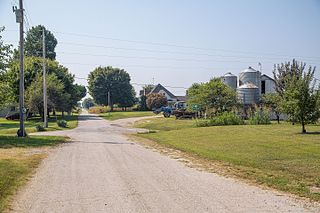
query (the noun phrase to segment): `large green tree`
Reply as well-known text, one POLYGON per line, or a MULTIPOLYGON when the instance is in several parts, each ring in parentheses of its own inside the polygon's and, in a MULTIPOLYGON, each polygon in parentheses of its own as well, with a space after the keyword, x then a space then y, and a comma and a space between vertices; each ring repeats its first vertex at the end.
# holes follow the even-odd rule
POLYGON ((5 29, 4 27, 0 27, 0 75, 4 72, 5 72, 8 67, 9 63, 11 59, 12 53, 12 45, 6 44, 5 44, 3 40, 2 33, 5 29))
POLYGON ((300 123, 302 127, 302 133, 306 133, 305 125, 311 123, 316 122, 320 117, 320 86, 316 84, 316 80, 314 76, 316 68, 309 66, 306 71, 306 64, 301 62, 301 64, 295 61, 288 67, 284 67, 277 71, 285 73, 288 69, 293 74, 287 75, 283 78, 283 89, 278 93, 282 95, 283 99, 281 103, 283 109, 286 114, 288 114, 291 121, 300 123))
MULTIPOLYGON (((43 102, 43 77, 41 74, 37 74, 37 75, 34 80, 28 88, 26 92, 26 105, 29 110, 29 112, 35 113, 39 113, 43 119, 43 107, 44 109, 43 102)), ((68 94, 64 93, 64 86, 62 82, 58 79, 56 75, 52 74, 50 74, 46 77, 47 89, 47 93, 48 107, 49 111, 55 111, 55 110, 60 108, 61 106, 61 102, 63 102, 65 98, 69 98, 71 96, 68 94)))
MULTIPOLYGON (((64 87, 63 94, 64 92, 66 97, 62 103, 56 108, 60 111, 65 112, 70 112, 73 108, 77 106, 77 102, 81 100, 86 94, 86 89, 84 86, 78 85, 74 83, 74 75, 69 72, 67 68, 61 65, 57 61, 53 61, 48 59, 46 61, 47 72, 50 76, 50 74, 54 74, 57 78, 57 79, 63 83, 64 87)), ((25 89, 27 90, 28 88, 33 82, 39 74, 43 75, 43 59, 38 57, 25 57, 25 89)), ((5 76, 6 79, 9 83, 13 93, 16 98, 16 102, 18 100, 19 88, 19 61, 14 61, 11 65, 8 71, 5 76)))
POLYGON ((11 89, 9 84, 5 78, 5 75, 8 67, 11 60, 12 54, 12 46, 4 43, 3 39, 2 34, 5 28, 4 27, 0 27, 0 107, 1 107, 5 105, 10 104, 14 102, 14 96, 11 89))
POLYGON ((107 105, 111 105, 112 110, 114 104, 124 105, 127 107, 131 106, 135 103, 133 102, 135 93, 134 93, 132 85, 130 83, 130 79, 131 81, 129 74, 125 70, 109 66, 107 67, 98 67, 89 74, 88 79, 88 87, 90 95, 92 96, 97 104, 107 105), (108 103, 108 93, 110 93, 110 103, 108 103))
POLYGON ((43 41, 42 32, 44 29, 45 35, 46 57, 47 58, 53 60, 55 60, 56 56, 55 48, 58 42, 53 33, 48 30, 43 26, 42 25, 38 25, 38 26, 33 27, 26 33, 25 44, 25 55, 28 56, 42 57, 43 51, 43 41))
POLYGON ((206 83, 197 84, 193 84, 187 91, 188 105, 191 106, 195 104, 200 106, 200 110, 202 111, 210 109, 214 109, 215 112, 220 113, 224 111, 229 111, 237 105, 237 98, 236 93, 233 89, 226 85, 219 79, 215 78, 206 83))

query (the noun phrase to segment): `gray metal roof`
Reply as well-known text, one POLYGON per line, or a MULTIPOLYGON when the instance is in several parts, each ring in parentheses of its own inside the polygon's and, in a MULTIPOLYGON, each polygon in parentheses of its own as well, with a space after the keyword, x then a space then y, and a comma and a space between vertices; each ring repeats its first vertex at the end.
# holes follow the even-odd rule
POLYGON ((226 73, 223 77, 237 77, 237 76, 233 74, 230 72, 226 73))
POLYGON ((242 71, 241 72, 241 73, 250 72, 258 72, 258 71, 249 66, 248 68, 242 71))

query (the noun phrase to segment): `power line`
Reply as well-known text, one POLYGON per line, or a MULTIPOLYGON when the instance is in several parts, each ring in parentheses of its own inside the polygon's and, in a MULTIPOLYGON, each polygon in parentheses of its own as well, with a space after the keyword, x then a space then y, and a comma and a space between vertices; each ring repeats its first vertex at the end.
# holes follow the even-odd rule
POLYGON ((52 31, 53 32, 59 34, 69 35, 73 36, 82 37, 93 38, 109 40, 125 42, 133 43, 144 44, 159 46, 164 46, 181 48, 188 49, 194 49, 208 51, 215 51, 230 52, 248 54, 270 55, 277 56, 294 58, 296 57, 303 58, 307 58, 320 59, 320 57, 308 56, 299 56, 287 55, 271 53, 267 53, 248 51, 242 51, 234 50, 222 49, 214 48, 216 49, 211 48, 207 48, 191 46, 180 45, 164 43, 152 42, 141 41, 122 39, 114 38, 101 36, 97 36, 85 34, 73 33, 68 32, 52 31))
MULTIPOLYGON (((189 89, 186 87, 176 86, 164 85, 164 87, 176 89, 189 89)), ((129 84, 141 86, 149 85, 149 83, 140 83, 132 82, 129 84)), ((80 77, 73 76, 75 77, 73 78, 84 80, 88 80, 88 78, 80 77)))
MULTIPOLYGON (((174 54, 189 55, 208 56, 218 57, 231 58, 249 58, 256 59, 260 56, 256 56, 232 55, 213 54, 203 53, 196 53, 186 52, 174 51, 156 50, 150 49, 132 48, 128 48, 111 46, 95 45, 89 44, 91 45, 86 44, 69 42, 60 42, 58 43, 63 44, 75 46, 87 47, 91 48, 93 47, 95 48, 112 49, 120 50, 135 51, 149 52, 158 53, 174 54)), ((264 59, 276 60, 277 59, 282 59, 285 57, 264 57, 264 59)))

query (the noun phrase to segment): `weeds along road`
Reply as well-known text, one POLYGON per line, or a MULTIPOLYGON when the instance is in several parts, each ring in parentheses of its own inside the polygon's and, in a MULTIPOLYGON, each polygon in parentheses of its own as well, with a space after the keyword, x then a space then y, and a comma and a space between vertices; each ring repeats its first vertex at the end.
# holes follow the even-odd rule
MULTIPOLYGON (((71 143, 64 144, 53 151, 43 162, 27 186, 19 192, 11 208, 12 212, 120 212, 262 212, 315 212, 320 210, 307 208, 303 203, 276 192, 263 190, 257 187, 248 185, 236 180, 186 167, 184 164, 127 140, 123 134, 135 130, 112 124, 113 122, 107 121, 95 116, 83 114, 80 117, 79 127, 75 129, 66 131, 43 133, 50 135, 65 135, 73 139, 71 143)), ((124 120, 129 121, 138 120, 136 118, 124 120)))

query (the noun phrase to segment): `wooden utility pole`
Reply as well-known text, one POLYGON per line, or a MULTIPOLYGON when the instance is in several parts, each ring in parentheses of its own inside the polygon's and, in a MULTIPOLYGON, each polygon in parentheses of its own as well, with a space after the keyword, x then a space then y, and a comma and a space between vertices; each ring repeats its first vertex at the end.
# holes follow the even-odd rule
POLYGON ((18 7, 13 7, 13 11, 15 12, 16 16, 16 22, 20 24, 19 28, 20 38, 19 44, 20 58, 20 72, 19 93, 19 109, 20 123, 20 127, 17 133, 18 137, 24 137, 26 136, 25 131, 24 119, 26 111, 24 107, 24 36, 23 32, 24 28, 24 17, 23 0, 19 0, 19 9, 16 8, 18 7))
POLYGON ((47 114, 47 93, 46 76, 46 56, 45 35, 45 30, 43 27, 42 33, 43 43, 42 47, 43 45, 43 94, 44 112, 44 123, 43 127, 46 128, 48 127, 47 114))

